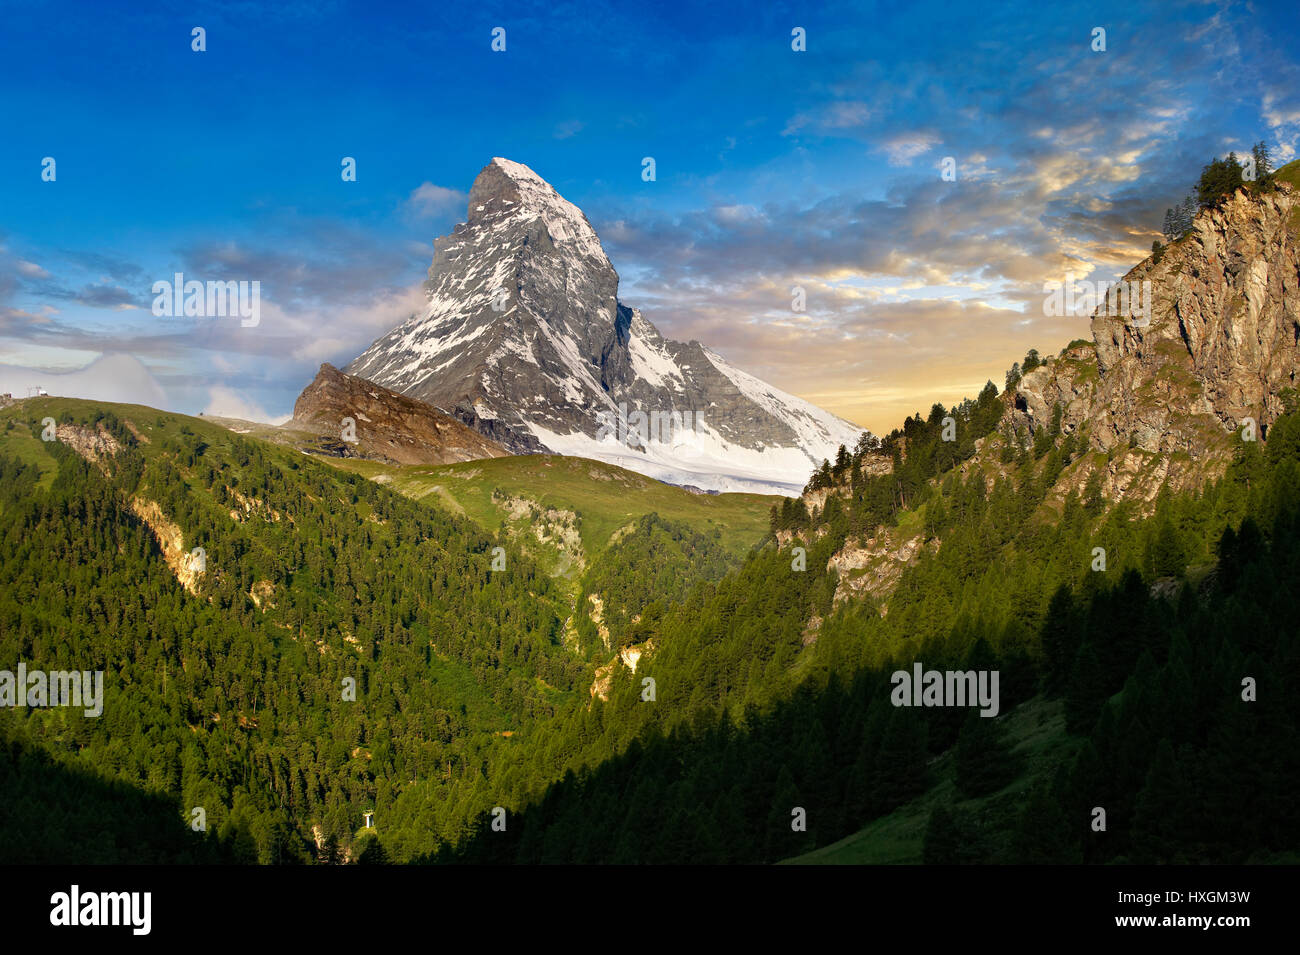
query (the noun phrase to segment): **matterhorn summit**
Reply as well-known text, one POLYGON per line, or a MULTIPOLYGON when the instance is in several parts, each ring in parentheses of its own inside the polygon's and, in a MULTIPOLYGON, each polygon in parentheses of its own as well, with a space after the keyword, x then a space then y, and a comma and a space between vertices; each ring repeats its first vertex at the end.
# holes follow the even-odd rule
POLYGON ((526 165, 496 157, 479 173, 470 192, 467 219, 439 240, 425 286, 429 305, 377 341, 346 367, 346 372, 437 407, 516 453, 549 452, 600 459, 665 481, 709 490, 798 493, 813 469, 842 445, 854 446, 863 430, 737 369, 698 342, 681 343, 665 339, 642 314, 618 301, 618 276, 586 216, 526 165))

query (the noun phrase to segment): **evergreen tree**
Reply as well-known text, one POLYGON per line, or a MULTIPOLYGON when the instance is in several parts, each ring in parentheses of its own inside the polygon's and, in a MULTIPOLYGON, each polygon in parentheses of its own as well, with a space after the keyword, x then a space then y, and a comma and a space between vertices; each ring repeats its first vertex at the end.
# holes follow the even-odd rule
POLYGON ((1085 733, 1091 729, 1100 710, 1101 705, 1108 697, 1102 668, 1096 652, 1091 643, 1085 642, 1076 653, 1065 696, 1066 731, 1077 734, 1085 733))
POLYGON ((1196 187, 1197 200, 1201 209, 1217 207, 1242 184, 1242 167, 1235 154, 1231 151, 1225 159, 1213 159, 1203 170, 1196 187))
POLYGON ((994 792, 1011 782, 1019 772, 1020 761, 1013 752, 1006 736, 1005 728, 1000 720, 973 714, 966 720, 958 739, 954 752, 957 789, 965 798, 973 798, 994 792))
POLYGON ((928 780, 927 728, 920 709, 891 707, 873 769, 873 787, 872 802, 874 813, 883 813, 891 810, 924 790, 928 780))
POLYGON ((1143 787, 1137 798, 1133 824, 1133 839, 1136 861, 1148 863, 1181 862, 1173 848, 1182 844, 1185 821, 1197 803, 1197 795, 1187 783, 1169 740, 1163 737, 1158 744, 1143 787))
POLYGON ((1254 145, 1251 151, 1255 166, 1255 181, 1261 188, 1271 183, 1273 179, 1272 174, 1273 170, 1270 152, 1266 143, 1261 140, 1254 145))
POLYGON ((1031 790, 1016 824, 1011 856, 1018 864, 1035 865, 1071 863, 1079 861, 1072 852, 1074 841, 1062 802, 1052 786, 1041 782, 1031 790))

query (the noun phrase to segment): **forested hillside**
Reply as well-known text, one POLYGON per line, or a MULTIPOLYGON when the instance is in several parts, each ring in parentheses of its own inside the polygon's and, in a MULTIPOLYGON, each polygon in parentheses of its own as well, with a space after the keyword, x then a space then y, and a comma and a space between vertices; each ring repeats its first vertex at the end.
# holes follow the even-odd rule
POLYGON ((825 558, 838 544, 834 529, 813 546, 805 573, 791 571, 791 552, 770 547, 717 587, 704 587, 661 624, 663 650, 619 682, 607 706, 572 710, 538 729, 532 744, 491 752, 483 774, 523 816, 501 833, 483 816, 473 839, 436 857, 474 861, 772 861, 835 840, 928 791, 935 757, 954 747, 958 807, 941 805, 926 853, 928 861, 1264 861, 1294 858, 1300 832, 1287 804, 1300 778, 1300 759, 1288 744, 1299 727, 1294 683, 1298 641, 1284 582, 1300 569, 1300 418, 1279 418, 1265 450, 1246 442, 1226 476, 1199 495, 1163 498, 1153 516, 1136 520, 1124 505, 1103 514, 1072 496, 1056 525, 1031 518, 1042 501, 1044 473, 1058 462, 1028 460, 987 494, 981 482, 949 482, 942 498, 948 518, 943 547, 907 571, 883 618, 869 603, 830 608, 825 558), (889 672, 918 660, 933 668, 1001 669, 1002 714, 1027 701, 1064 698, 1064 733, 1054 760, 1028 774, 1007 742, 1002 719, 984 720, 961 709, 898 709, 889 702, 889 672), (995 811, 972 822, 960 802, 1006 789, 995 811), (802 623, 816 611, 827 614, 812 652, 800 653, 802 623), (563 752, 565 775, 555 786, 538 786, 563 752), (1094 806, 1109 813, 1106 833, 1089 828, 1094 806), (640 680, 655 678, 657 701, 642 701, 640 680), (807 832, 791 831, 791 811, 806 810, 807 832), (1245 678, 1257 683, 1255 702, 1243 699, 1245 678), (1099 545, 1107 550, 1106 570, 1093 570, 1099 545))
MULTIPOLYGON (((496 734, 553 711, 582 686, 582 665, 559 644, 561 622, 550 579, 507 544, 504 573, 490 571, 496 541, 474 525, 291 451, 250 441, 216 427, 143 408, 48 400, 6 410, 0 450, 0 659, 49 668, 105 671, 104 716, 86 719, 79 710, 27 708, 0 713, 0 731, 7 745, 48 752, 59 767, 124 782, 174 801, 178 827, 194 807, 205 807, 209 831, 234 839, 246 860, 291 861, 316 853, 308 838, 348 845, 365 808, 386 808, 396 791, 420 778, 451 776, 496 734), (40 441, 45 417, 57 418, 61 440, 40 441), (193 547, 204 549, 206 569, 195 573, 193 547)), ((79 838, 28 802, 20 821, 29 838, 54 845, 79 838)))
POLYGON ((69 859, 79 850, 67 823, 87 791, 139 793, 133 818, 172 813, 176 835, 131 843, 125 808, 118 834, 105 833, 103 859, 292 861, 776 861, 832 843, 915 803, 928 822, 898 849, 899 858, 934 861, 1269 861, 1292 857, 1298 836, 1286 802, 1297 783, 1296 635, 1285 584, 1300 568, 1300 418, 1293 412, 1275 420, 1264 443, 1241 440, 1226 474, 1197 493, 1163 493, 1153 502, 1108 502, 1070 475, 1096 463, 1082 439, 1047 425, 1049 438, 1006 450, 994 425, 1003 401, 991 387, 976 400, 913 422, 885 442, 896 469, 871 468, 867 447, 840 463, 820 507, 776 508, 769 541, 731 573, 712 532, 648 515, 620 534, 580 583, 609 609, 610 647, 655 641, 636 667, 614 665, 605 701, 588 688, 605 641, 579 625, 585 647, 564 644, 570 601, 527 556, 432 501, 418 502, 301 454, 150 409, 47 400, 6 409, 0 448, 0 646, 4 659, 106 671, 105 712, 98 720, 64 708, 0 712, 6 755, 1 775, 10 858, 34 858, 47 843, 69 859), (890 673, 920 660, 926 667, 1000 670, 1000 718, 982 719, 963 709, 896 708, 890 701, 890 673), (886 597, 845 592, 833 559, 872 519, 927 539, 886 597), (1008 731, 1025 711, 1039 728, 1032 748, 1008 731), (184 828, 195 806, 207 811, 206 838, 184 828), (58 418, 59 441, 40 440, 44 416, 58 418), (1107 832, 1090 830, 1094 808, 1107 809, 1107 832), (196 574, 187 556, 202 546, 207 566, 196 574), (491 571, 495 546, 505 546, 505 570, 491 571), (360 833, 364 811, 375 812, 375 829, 360 833), (962 440, 942 438, 950 414, 962 440))
POLYGON ((697 582, 720 579, 732 565, 728 555, 719 543, 720 532, 701 533, 682 522, 670 522, 653 513, 642 517, 612 544, 599 563, 592 566, 583 577, 577 603, 577 629, 586 652, 640 643, 654 638, 667 608, 684 600, 697 582), (600 607, 600 624, 593 620, 591 612, 581 612, 589 605, 600 607))

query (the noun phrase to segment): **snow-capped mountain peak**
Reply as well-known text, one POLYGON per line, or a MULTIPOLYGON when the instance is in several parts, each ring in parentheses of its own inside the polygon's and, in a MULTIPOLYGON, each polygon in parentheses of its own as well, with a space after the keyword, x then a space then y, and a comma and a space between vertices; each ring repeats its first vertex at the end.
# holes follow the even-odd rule
POLYGON ((586 216, 529 167, 498 156, 479 173, 470 192, 467 219, 437 241, 426 285, 428 306, 370 346, 345 371, 446 411, 517 453, 547 451, 601 459, 667 481, 709 489, 797 493, 813 469, 843 444, 853 446, 863 430, 735 368, 702 344, 668 341, 641 313, 618 302, 618 277, 586 216))
POLYGON ((558 194, 556 190, 526 165, 496 156, 476 180, 470 196, 468 221, 475 223, 487 218, 506 216, 517 221, 541 220, 553 245, 563 254, 589 257, 608 265, 608 260, 594 230, 581 210, 558 194), (492 199, 498 200, 499 205, 493 206, 492 199))

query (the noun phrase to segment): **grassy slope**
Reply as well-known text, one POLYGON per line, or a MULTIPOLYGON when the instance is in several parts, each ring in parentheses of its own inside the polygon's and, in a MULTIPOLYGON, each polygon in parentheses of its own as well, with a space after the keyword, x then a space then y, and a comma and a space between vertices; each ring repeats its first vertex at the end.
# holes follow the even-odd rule
MULTIPOLYGON (((768 533, 770 507, 780 498, 755 494, 699 495, 602 462, 555 455, 526 455, 432 467, 395 465, 359 459, 341 459, 313 456, 314 460, 376 480, 407 496, 434 504, 471 519, 492 533, 507 522, 507 508, 492 496, 494 490, 581 515, 581 542, 589 557, 605 549, 614 533, 647 513, 656 512, 667 519, 684 521, 701 531, 720 530, 720 545, 739 560, 768 533)), ((154 428, 173 435, 184 424, 210 444, 228 447, 232 439, 228 424, 246 437, 293 449, 295 443, 279 428, 229 420, 191 417, 142 406, 49 397, 23 400, 0 412, 0 429, 7 418, 37 424, 46 415, 57 418, 64 411, 84 412, 88 408, 104 408, 131 422, 148 438, 154 428)), ((5 450, 46 469, 53 468, 53 460, 38 439, 22 427, 5 435, 5 450)))
POLYGON ((1287 164, 1275 171, 1274 175, 1277 180, 1286 182, 1300 190, 1300 159, 1287 164))
MULTIPOLYGON (((701 495, 604 463, 554 455, 529 455, 438 466, 409 466, 311 455, 321 465, 359 474, 414 499, 470 519, 492 534, 503 530, 561 584, 571 602, 583 572, 606 551, 614 536, 651 511, 666 519, 681 521, 702 532, 718 531, 718 543, 737 563, 768 533, 770 508, 779 498, 753 494, 701 495), (531 512, 519 505, 520 499, 536 505, 531 512), (582 548, 573 548, 574 528, 582 548)), ((300 455, 296 432, 229 419, 194 418, 141 406, 52 397, 24 400, 0 412, 0 449, 40 467, 46 487, 54 479, 54 460, 30 428, 47 416, 57 419, 66 411, 80 417, 96 407, 111 411, 154 445, 142 444, 142 451, 150 456, 164 437, 177 437, 184 425, 210 445, 216 458, 228 459, 238 436, 274 445, 279 456, 300 455), (5 421, 14 421, 16 426, 4 433, 5 421)), ((461 674, 447 673, 447 685, 462 685, 473 703, 472 683, 461 674)), ((207 490, 195 488, 196 495, 207 500, 207 490)))
MULTIPOLYGON (((47 416, 57 419, 64 411, 80 416, 99 409, 111 412, 124 421, 129 421, 148 439, 155 430, 162 435, 174 436, 180 433, 181 426, 188 425, 193 432, 202 436, 206 442, 229 446, 232 440, 230 431, 207 418, 190 416, 139 405, 73 398, 51 396, 18 400, 13 406, 0 410, 0 423, 8 420, 31 423, 39 428, 40 420, 47 416)), ((42 446, 39 440, 28 435, 20 436, 16 445, 12 441, 19 433, 17 429, 7 435, 7 449, 13 454, 24 441, 42 446)), ((42 448, 41 453, 52 466, 54 460, 42 448)))
MULTIPOLYGON (((27 464, 37 467, 41 475, 39 486, 48 490, 52 483, 57 469, 55 461, 44 444, 25 424, 30 412, 30 402, 28 412, 20 415, 16 412, 22 405, 0 411, 0 448, 27 464), (4 429, 12 422, 12 426, 8 431, 4 429)), ((39 433, 42 414, 34 416, 37 432, 39 433)), ((57 418, 57 411, 49 415, 57 418)))
MULTIPOLYGON (((786 861, 781 864, 921 864, 925 830, 932 810, 955 797, 953 753, 950 749, 931 763, 933 784, 927 792, 857 832, 834 843, 786 861)), ((1065 734, 1063 708, 1060 700, 1048 701, 1036 696, 1004 716, 1011 744, 1025 759, 1023 771, 1012 783, 995 793, 975 799, 957 800, 956 805, 979 819, 988 816, 1005 817, 1008 811, 1018 811, 1024 794, 1041 779, 1050 778, 1055 769, 1080 743, 1065 734)))
MULTIPOLYGON (((501 529, 508 521, 507 507, 492 491, 533 501, 545 507, 576 513, 580 517, 579 530, 583 548, 589 558, 604 550, 615 533, 651 511, 667 519, 684 521, 701 531, 719 530, 721 546, 739 560, 768 533, 770 508, 779 498, 754 494, 701 495, 668 485, 617 467, 588 459, 549 455, 528 455, 484 460, 435 467, 391 465, 357 459, 329 460, 336 466, 352 470, 419 500, 433 500, 467 516, 491 532, 501 529)), ((554 561, 557 555, 542 552, 537 556, 554 561)))

